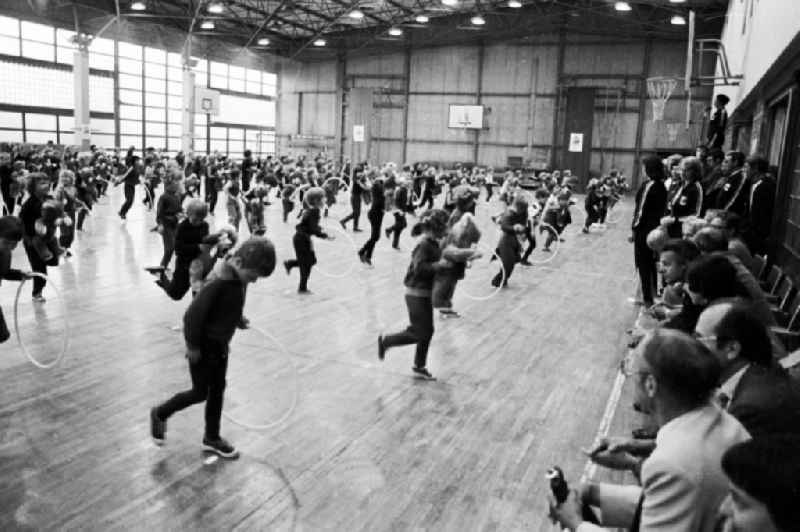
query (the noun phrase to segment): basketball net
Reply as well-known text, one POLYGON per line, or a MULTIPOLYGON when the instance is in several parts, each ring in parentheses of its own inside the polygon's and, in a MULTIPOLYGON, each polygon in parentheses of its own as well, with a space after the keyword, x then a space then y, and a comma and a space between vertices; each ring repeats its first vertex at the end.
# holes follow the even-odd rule
POLYGON ((653 118, 654 122, 663 120, 665 107, 667 101, 678 84, 677 79, 666 77, 647 78, 647 85, 648 95, 652 102, 653 118))
POLYGON ((675 143, 678 136, 681 123, 668 123, 667 126, 667 130, 668 138, 671 143, 675 143))

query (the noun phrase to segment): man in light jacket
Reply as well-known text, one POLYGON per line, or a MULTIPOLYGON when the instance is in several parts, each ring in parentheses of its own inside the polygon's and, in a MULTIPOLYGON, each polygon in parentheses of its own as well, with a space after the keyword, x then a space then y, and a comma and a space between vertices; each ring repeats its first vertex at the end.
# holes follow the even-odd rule
POLYGON ((564 527, 574 532, 594 532, 605 528, 582 520, 582 506, 587 504, 599 510, 603 527, 620 527, 643 532, 710 532, 714 530, 720 505, 727 494, 728 484, 720 465, 722 455, 732 445, 749 439, 749 434, 736 419, 711 402, 720 377, 720 363, 700 342, 681 332, 673 330, 657 330, 644 338, 635 351, 626 371, 636 382, 635 405, 640 411, 652 415, 659 427, 655 449, 648 458, 641 460, 623 448, 613 448, 608 439, 601 441, 589 454, 600 465, 630 470, 640 478, 640 486, 591 483, 581 486, 580 493, 572 491, 565 502, 557 506, 551 498, 551 516, 564 527))

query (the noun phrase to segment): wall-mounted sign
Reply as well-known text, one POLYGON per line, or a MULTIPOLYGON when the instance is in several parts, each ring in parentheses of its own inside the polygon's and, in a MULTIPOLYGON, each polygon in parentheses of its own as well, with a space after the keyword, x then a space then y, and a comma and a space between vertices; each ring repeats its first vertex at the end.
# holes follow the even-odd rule
POLYGON ((365 125, 353 125, 353 142, 365 142, 365 125))
POLYGON ((570 133, 570 138, 568 152, 583 152, 583 141, 584 133, 570 133))

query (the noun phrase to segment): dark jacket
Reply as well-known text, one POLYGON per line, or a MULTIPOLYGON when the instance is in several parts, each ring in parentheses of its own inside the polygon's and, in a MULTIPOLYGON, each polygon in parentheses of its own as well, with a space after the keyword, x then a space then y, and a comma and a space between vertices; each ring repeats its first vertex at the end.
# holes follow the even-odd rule
POLYGON ((702 210, 703 198, 703 191, 701 185, 696 181, 691 183, 687 183, 679 189, 670 205, 670 210, 672 215, 677 218, 683 218, 689 216, 699 216, 702 210))
POLYGON ((434 239, 425 237, 419 241, 412 253, 412 257, 404 281, 404 285, 408 288, 431 291, 435 274, 440 268, 436 265, 441 258, 442 252, 438 242, 434 239))
POLYGON ((634 215, 632 222, 632 229, 637 232, 643 232, 648 233, 660 225, 660 222, 666 211, 667 203, 667 192, 664 183, 661 181, 650 180, 641 184, 636 194, 634 215))
POLYGON ((776 186, 773 180, 768 178, 762 177, 751 186, 749 191, 750 197, 749 222, 751 230, 759 237, 766 238, 769 234, 771 229, 776 190, 776 186))
POLYGON ((204 221, 200 225, 196 226, 191 224, 188 217, 178 224, 175 240, 175 248, 176 262, 183 263, 184 267, 188 267, 190 262, 200 254, 199 245, 209 233, 209 225, 204 221))
POLYGON ((203 356, 227 356, 229 343, 241 318, 245 299, 245 285, 237 279, 231 280, 216 279, 211 281, 203 287, 192 301, 184 316, 184 335, 187 346, 201 350, 203 356))
POLYGON ((176 228, 178 224, 178 215, 183 211, 179 197, 171 194, 164 193, 159 198, 157 208, 156 222, 168 228, 176 228))
POLYGON ((750 189, 747 186, 747 181, 741 168, 732 172, 727 178, 717 198, 716 208, 732 212, 742 217, 746 216, 748 197, 747 191, 750 189))
POLYGON ((739 420, 753 437, 769 434, 783 433, 800 434, 800 386, 783 368, 776 364, 770 367, 751 364, 744 373, 736 387, 728 405, 728 412, 739 420))

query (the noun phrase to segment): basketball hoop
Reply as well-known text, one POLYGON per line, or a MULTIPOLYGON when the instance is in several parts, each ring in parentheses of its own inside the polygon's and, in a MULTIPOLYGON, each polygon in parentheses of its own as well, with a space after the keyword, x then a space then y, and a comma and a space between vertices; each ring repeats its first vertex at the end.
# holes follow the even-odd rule
POLYGON ((653 118, 654 122, 663 120, 665 107, 667 101, 678 84, 678 79, 667 77, 655 77, 646 79, 647 85, 648 95, 652 102, 653 118))

